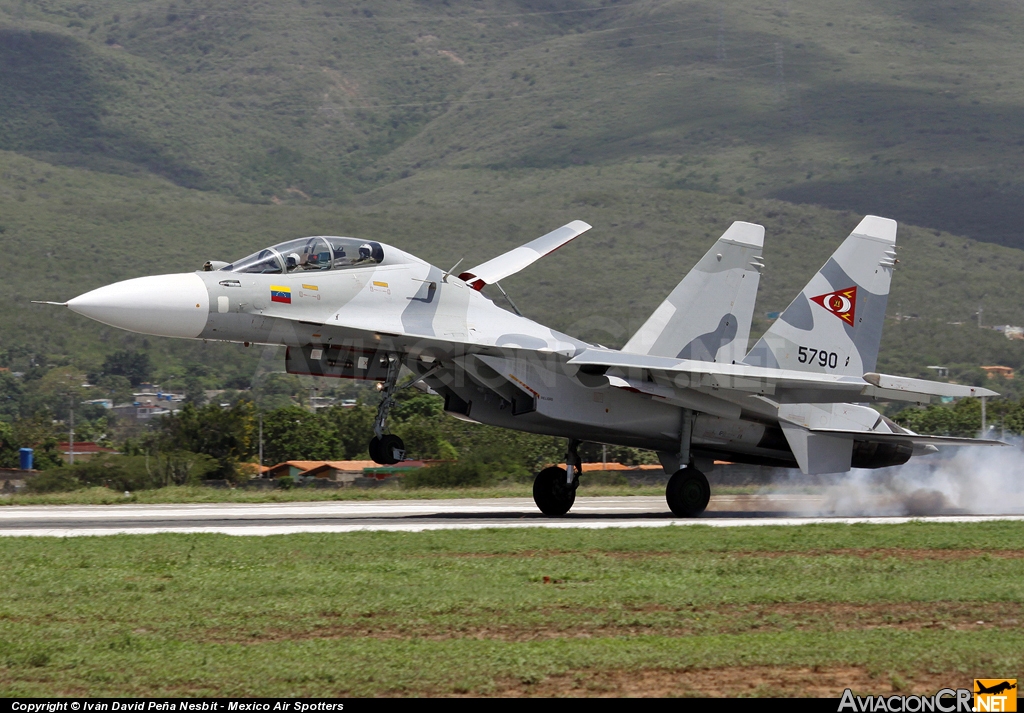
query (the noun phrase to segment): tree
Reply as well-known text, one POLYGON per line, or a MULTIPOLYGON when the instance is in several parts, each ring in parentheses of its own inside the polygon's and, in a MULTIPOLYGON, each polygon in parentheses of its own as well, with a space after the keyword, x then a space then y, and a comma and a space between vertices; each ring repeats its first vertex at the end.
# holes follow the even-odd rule
POLYGON ((909 408, 899 413, 894 420, 901 425, 905 426, 918 433, 926 435, 938 435, 964 437, 976 437, 981 429, 981 407, 979 398, 964 398, 949 406, 934 404, 923 409, 909 408))
POLYGON ((185 401, 197 407, 202 406, 206 403, 206 395, 204 387, 199 378, 194 376, 188 376, 185 380, 185 401))
POLYGON ((104 375, 124 376, 128 379, 133 387, 137 387, 140 383, 150 381, 153 369, 147 353, 127 350, 122 350, 109 355, 105 360, 102 367, 102 371, 104 375))
POLYGON ((24 389, 21 382, 8 372, 0 372, 0 419, 13 419, 18 417, 22 413, 24 394, 24 389))
POLYGON ((329 422, 341 445, 340 455, 347 460, 362 458, 368 458, 367 447, 370 439, 374 436, 373 423, 376 413, 376 408, 359 403, 353 407, 334 406, 323 412, 324 416, 329 422))
POLYGON ((67 366, 51 369, 31 385, 31 390, 38 399, 37 405, 48 408, 53 414, 62 419, 67 419, 72 402, 76 404, 86 395, 86 390, 83 386, 85 375, 74 367, 67 366))
POLYGON ((31 418, 20 419, 10 424, 0 422, 0 467, 19 467, 19 449, 25 447, 34 449, 34 470, 44 470, 60 466, 63 462, 57 447, 57 440, 54 436, 52 421, 41 414, 31 418))
POLYGON ((0 421, 0 467, 7 468, 13 468, 18 467, 19 459, 19 447, 14 438, 14 429, 10 424, 0 421))
POLYGON ((334 421, 327 416, 310 412, 295 405, 270 412, 264 416, 264 456, 266 462, 281 462, 289 460, 321 460, 336 459, 344 456, 344 449, 334 421))
POLYGON ((98 379, 97 386, 103 397, 111 399, 115 405, 133 402, 134 396, 131 381, 127 377, 119 375, 107 374, 98 379))
POLYGON ((200 408, 188 403, 176 414, 162 418, 160 425, 160 434, 154 445, 157 451, 165 452, 180 451, 205 454, 216 459, 219 465, 216 475, 222 478, 235 479, 237 475, 237 464, 253 456, 257 445, 257 423, 254 405, 249 401, 239 401, 232 407, 223 409, 214 403, 200 408))

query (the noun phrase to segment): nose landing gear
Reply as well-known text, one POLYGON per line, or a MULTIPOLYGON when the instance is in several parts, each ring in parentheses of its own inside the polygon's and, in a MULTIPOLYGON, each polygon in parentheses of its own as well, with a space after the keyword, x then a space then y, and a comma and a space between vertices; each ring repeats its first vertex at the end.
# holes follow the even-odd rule
POLYGON ((375 462, 382 465, 392 465, 404 460, 405 456, 404 442, 397 435, 386 433, 386 420, 389 412, 395 403, 395 394, 398 390, 397 384, 401 366, 401 362, 396 354, 388 354, 388 370, 386 379, 382 385, 382 396, 374 422, 374 428, 375 436, 370 440, 368 448, 371 459, 375 462))

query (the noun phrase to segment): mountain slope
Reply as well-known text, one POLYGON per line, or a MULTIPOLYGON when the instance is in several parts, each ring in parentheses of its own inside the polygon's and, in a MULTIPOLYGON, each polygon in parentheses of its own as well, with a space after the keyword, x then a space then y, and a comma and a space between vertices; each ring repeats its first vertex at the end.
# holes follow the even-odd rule
POLYGON ((343 200, 421 170, 470 166, 500 172, 518 167, 612 166, 641 157, 669 163, 671 185, 718 193, 777 198, 893 217, 989 242, 1018 245, 1024 192, 1017 170, 1023 151, 1024 49, 1017 40, 1024 28, 1024 17, 1012 2, 832 0, 810 4, 779 1, 753 7, 741 2, 454 0, 440 4, 408 0, 161 3, 112 0, 85 5, 68 0, 6 1, 0 7, 0 148, 107 171, 148 170, 180 184, 261 201, 343 200))

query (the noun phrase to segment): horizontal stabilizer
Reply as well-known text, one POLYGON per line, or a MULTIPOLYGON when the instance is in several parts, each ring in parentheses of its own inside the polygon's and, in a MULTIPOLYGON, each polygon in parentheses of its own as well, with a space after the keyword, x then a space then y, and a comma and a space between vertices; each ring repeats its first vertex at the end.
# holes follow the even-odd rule
POLYGON ((461 273, 458 277, 477 290, 482 290, 484 286, 495 283, 522 270, 546 255, 551 253, 593 227, 583 221, 575 220, 545 235, 461 273))
POLYGON ((932 446, 925 452, 934 452, 937 446, 1008 446, 1004 441, 988 439, 922 435, 909 432, 888 432, 871 430, 821 428, 809 428, 781 419, 779 424, 802 472, 811 475, 848 472, 851 468, 854 442, 905 444, 917 446, 932 446))
POLYGON ((934 397, 946 396, 959 397, 998 396, 996 392, 984 388, 875 374, 869 374, 867 378, 735 364, 726 364, 648 355, 631 354, 615 350, 588 348, 567 362, 573 366, 622 369, 630 379, 636 371, 647 371, 666 376, 676 388, 702 388, 728 390, 765 395, 780 395, 787 391, 791 402, 812 403, 841 403, 855 401, 904 401, 927 404, 934 397))
POLYGON ((864 431, 837 429, 807 429, 810 433, 828 436, 840 437, 852 440, 859 440, 883 442, 897 442, 912 443, 916 445, 951 446, 1008 446, 1009 444, 1000 440, 990 439, 924 435, 909 433, 890 433, 871 431, 864 431))

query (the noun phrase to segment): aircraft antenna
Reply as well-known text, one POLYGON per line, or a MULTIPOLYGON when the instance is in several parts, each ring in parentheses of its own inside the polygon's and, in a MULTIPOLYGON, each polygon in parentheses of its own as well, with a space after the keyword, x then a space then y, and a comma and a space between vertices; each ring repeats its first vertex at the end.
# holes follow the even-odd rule
POLYGON ((494 284, 508 302, 514 311, 517 315, 522 317, 524 316, 509 296, 501 286, 499 282, 495 282, 494 284))
POLYGON ((454 272, 464 260, 464 258, 460 258, 460 259, 454 266, 444 273, 442 280, 443 282, 447 282, 447 277, 454 273, 454 272))

